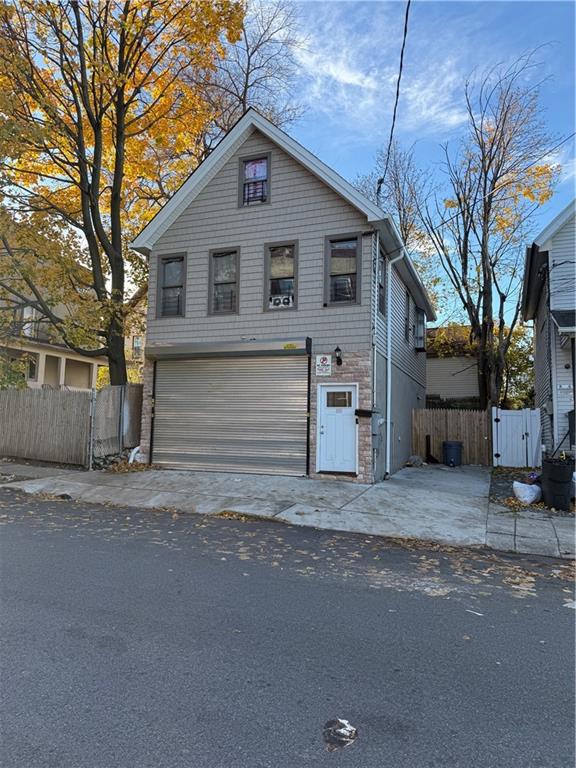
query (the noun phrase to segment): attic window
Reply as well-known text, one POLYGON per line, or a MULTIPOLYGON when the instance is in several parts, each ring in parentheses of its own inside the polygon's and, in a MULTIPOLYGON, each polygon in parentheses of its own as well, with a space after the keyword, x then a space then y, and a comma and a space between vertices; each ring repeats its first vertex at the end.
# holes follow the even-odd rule
POLYGON ((242 206, 247 206, 269 202, 270 196, 270 154, 261 156, 241 159, 240 168, 240 197, 239 204, 242 206))

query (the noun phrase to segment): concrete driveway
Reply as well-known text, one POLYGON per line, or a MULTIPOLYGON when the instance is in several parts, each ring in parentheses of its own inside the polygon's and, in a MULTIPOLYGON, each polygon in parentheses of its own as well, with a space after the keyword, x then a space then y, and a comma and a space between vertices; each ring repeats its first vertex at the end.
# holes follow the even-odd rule
POLYGON ((281 520, 292 524, 325 529, 431 541, 460 546, 486 546, 501 550, 564 557, 574 557, 574 518, 553 519, 550 515, 514 514, 507 508, 489 502, 490 472, 488 468, 472 466, 450 468, 440 465, 402 469, 386 482, 375 485, 364 485, 336 479, 317 480, 308 478, 167 470, 147 470, 125 473, 73 471, 0 462, 0 474, 13 475, 10 485, 31 493, 63 494, 77 500, 147 508, 171 508, 186 513, 212 515, 224 512, 233 512, 281 520))

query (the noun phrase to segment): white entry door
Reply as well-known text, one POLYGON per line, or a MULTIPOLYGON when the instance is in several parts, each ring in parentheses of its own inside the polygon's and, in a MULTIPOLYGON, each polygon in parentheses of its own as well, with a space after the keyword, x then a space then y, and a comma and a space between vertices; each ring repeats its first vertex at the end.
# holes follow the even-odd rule
POLYGON ((349 385, 319 385, 318 392, 317 464, 317 472, 327 472, 357 473, 357 419, 355 412, 357 405, 357 384, 349 385))

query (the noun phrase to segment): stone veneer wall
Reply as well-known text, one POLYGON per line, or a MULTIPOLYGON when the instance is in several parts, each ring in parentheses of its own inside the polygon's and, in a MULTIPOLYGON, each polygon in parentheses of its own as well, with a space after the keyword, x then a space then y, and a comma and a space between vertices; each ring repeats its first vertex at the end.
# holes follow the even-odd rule
MULTIPOLYGON (((370 351, 352 353, 348 352, 343 353, 343 365, 336 366, 332 349, 325 354, 332 354, 332 375, 317 377, 315 373, 315 354, 323 354, 317 350, 312 357, 311 381, 310 468, 310 476, 331 478, 335 475, 325 475, 316 472, 317 385, 322 383, 327 384, 358 384, 359 401, 357 407, 364 409, 372 409, 371 355, 370 351)), ((353 481, 368 483, 373 482, 372 435, 371 418, 359 418, 358 450, 358 476, 354 477, 336 475, 340 479, 349 479, 353 481)), ((143 371, 143 397, 140 450, 143 456, 150 461, 150 442, 152 414, 153 375, 154 365, 152 361, 146 359, 143 371)))
POLYGON ((316 472, 317 395, 318 384, 358 384, 358 401, 357 408, 364 409, 372 409, 372 375, 371 351, 357 352, 342 352, 342 366, 337 366, 332 349, 324 353, 332 356, 332 376, 315 376, 315 355, 323 353, 315 349, 312 358, 311 387, 311 403, 310 450, 310 477, 317 477, 347 479, 358 482, 373 483, 372 430, 371 418, 359 417, 358 452, 358 473, 356 477, 341 475, 324 474, 316 472))
POLYGON ((147 461, 150 461, 150 445, 152 417, 152 408, 154 364, 152 360, 145 360, 143 368, 143 394, 141 424, 141 429, 140 452, 147 461))

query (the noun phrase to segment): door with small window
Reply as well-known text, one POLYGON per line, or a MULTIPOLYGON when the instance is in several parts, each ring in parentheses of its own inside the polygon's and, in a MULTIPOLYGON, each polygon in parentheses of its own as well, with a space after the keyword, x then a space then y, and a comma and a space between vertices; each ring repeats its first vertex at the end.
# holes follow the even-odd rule
POLYGON ((318 393, 317 472, 346 473, 357 473, 357 419, 356 415, 357 401, 357 384, 348 385, 319 385, 318 393))

